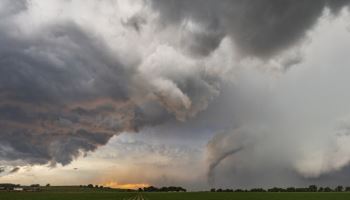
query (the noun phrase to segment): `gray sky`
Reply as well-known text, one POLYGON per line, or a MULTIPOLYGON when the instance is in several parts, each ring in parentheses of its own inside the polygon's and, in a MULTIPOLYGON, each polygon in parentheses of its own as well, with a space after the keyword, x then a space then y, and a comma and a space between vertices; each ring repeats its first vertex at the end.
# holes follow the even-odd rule
POLYGON ((68 184, 102 184, 114 187, 140 187, 148 185, 180 185, 195 190, 217 187, 229 188, 236 187, 301 186, 310 184, 329 185, 346 184, 350 160, 350 137, 349 80, 350 16, 347 1, 283 1, 273 0, 251 1, 161 1, 155 0, 137 1, 81 1, 3 0, 0 4, 0 134, 0 182, 68 184))

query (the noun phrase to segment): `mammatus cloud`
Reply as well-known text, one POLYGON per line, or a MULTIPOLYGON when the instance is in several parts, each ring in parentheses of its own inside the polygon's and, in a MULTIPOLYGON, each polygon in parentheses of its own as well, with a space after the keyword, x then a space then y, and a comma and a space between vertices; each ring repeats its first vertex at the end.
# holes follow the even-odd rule
MULTIPOLYGON (((207 108, 211 101, 221 93, 221 83, 226 81, 227 71, 235 70, 235 64, 244 59, 254 58, 268 63, 273 61, 283 69, 287 68, 300 61, 300 54, 288 52, 299 45, 305 38, 307 31, 311 29, 326 8, 335 13, 340 10, 347 1, 285 1, 219 1, 137 1, 131 4, 123 2, 107 1, 55 1, 49 2, 33 0, 34 1, 1 1, 0 6, 0 84, 0 156, 1 160, 14 165, 39 164, 68 164, 76 158, 105 144, 114 136, 125 131, 138 131, 144 127, 157 125, 174 120, 183 121, 196 117, 207 108)), ((210 162, 212 172, 223 159, 245 147, 228 145, 214 154, 210 162)), ((212 149, 217 149, 212 142, 212 149)))

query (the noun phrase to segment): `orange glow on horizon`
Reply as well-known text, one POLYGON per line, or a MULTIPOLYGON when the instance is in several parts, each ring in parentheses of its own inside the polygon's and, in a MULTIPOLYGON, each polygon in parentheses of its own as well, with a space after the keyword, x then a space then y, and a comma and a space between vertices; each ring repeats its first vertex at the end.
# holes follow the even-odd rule
POLYGON ((136 189, 141 188, 148 187, 151 185, 144 183, 126 183, 124 184, 112 181, 107 181, 109 182, 106 182, 102 184, 104 187, 108 187, 122 189, 136 189))

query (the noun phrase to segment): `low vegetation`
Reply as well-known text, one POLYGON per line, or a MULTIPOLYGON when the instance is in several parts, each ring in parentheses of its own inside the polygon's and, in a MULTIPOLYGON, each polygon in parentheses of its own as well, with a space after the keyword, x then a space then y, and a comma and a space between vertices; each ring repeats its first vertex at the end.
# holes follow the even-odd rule
POLYGON ((275 187, 267 189, 260 188, 244 189, 217 189, 213 188, 209 191, 212 192, 350 192, 350 187, 348 187, 338 186, 334 188, 328 187, 318 187, 315 185, 311 185, 308 187, 291 187, 285 188, 275 187))
POLYGON ((350 199, 350 193, 344 192, 333 192, 329 193, 319 192, 219 192, 180 192, 132 192, 134 193, 126 192, 0 192, 0 199, 3 200, 71 200, 229 200, 233 199, 242 200, 304 200, 346 200, 350 199))
POLYGON ((162 187, 158 188, 153 186, 143 188, 136 190, 115 189, 91 184, 78 186, 51 186, 48 184, 45 186, 41 186, 37 184, 27 186, 23 186, 11 184, 0 184, 0 200, 78 200, 198 200, 228 200, 232 199, 247 200, 292 200, 296 199, 301 200, 324 200, 328 199, 337 200, 341 200, 350 199, 350 187, 337 186, 333 188, 327 187, 318 187, 314 184, 304 188, 297 188, 293 187, 283 188, 274 187, 269 189, 255 188, 247 190, 243 189, 211 189, 210 191, 196 192, 186 192, 185 188, 172 186, 168 187, 162 187), (19 191, 17 190, 9 190, 12 188, 26 188, 26 190, 19 191), (36 188, 36 190, 31 189, 36 188))

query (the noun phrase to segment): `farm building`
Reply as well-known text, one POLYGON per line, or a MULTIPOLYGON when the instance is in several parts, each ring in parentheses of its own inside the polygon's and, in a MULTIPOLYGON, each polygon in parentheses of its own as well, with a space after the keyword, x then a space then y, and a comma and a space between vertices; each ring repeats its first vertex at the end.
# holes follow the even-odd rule
POLYGON ((24 188, 20 187, 17 187, 13 188, 13 191, 24 191, 24 188))

